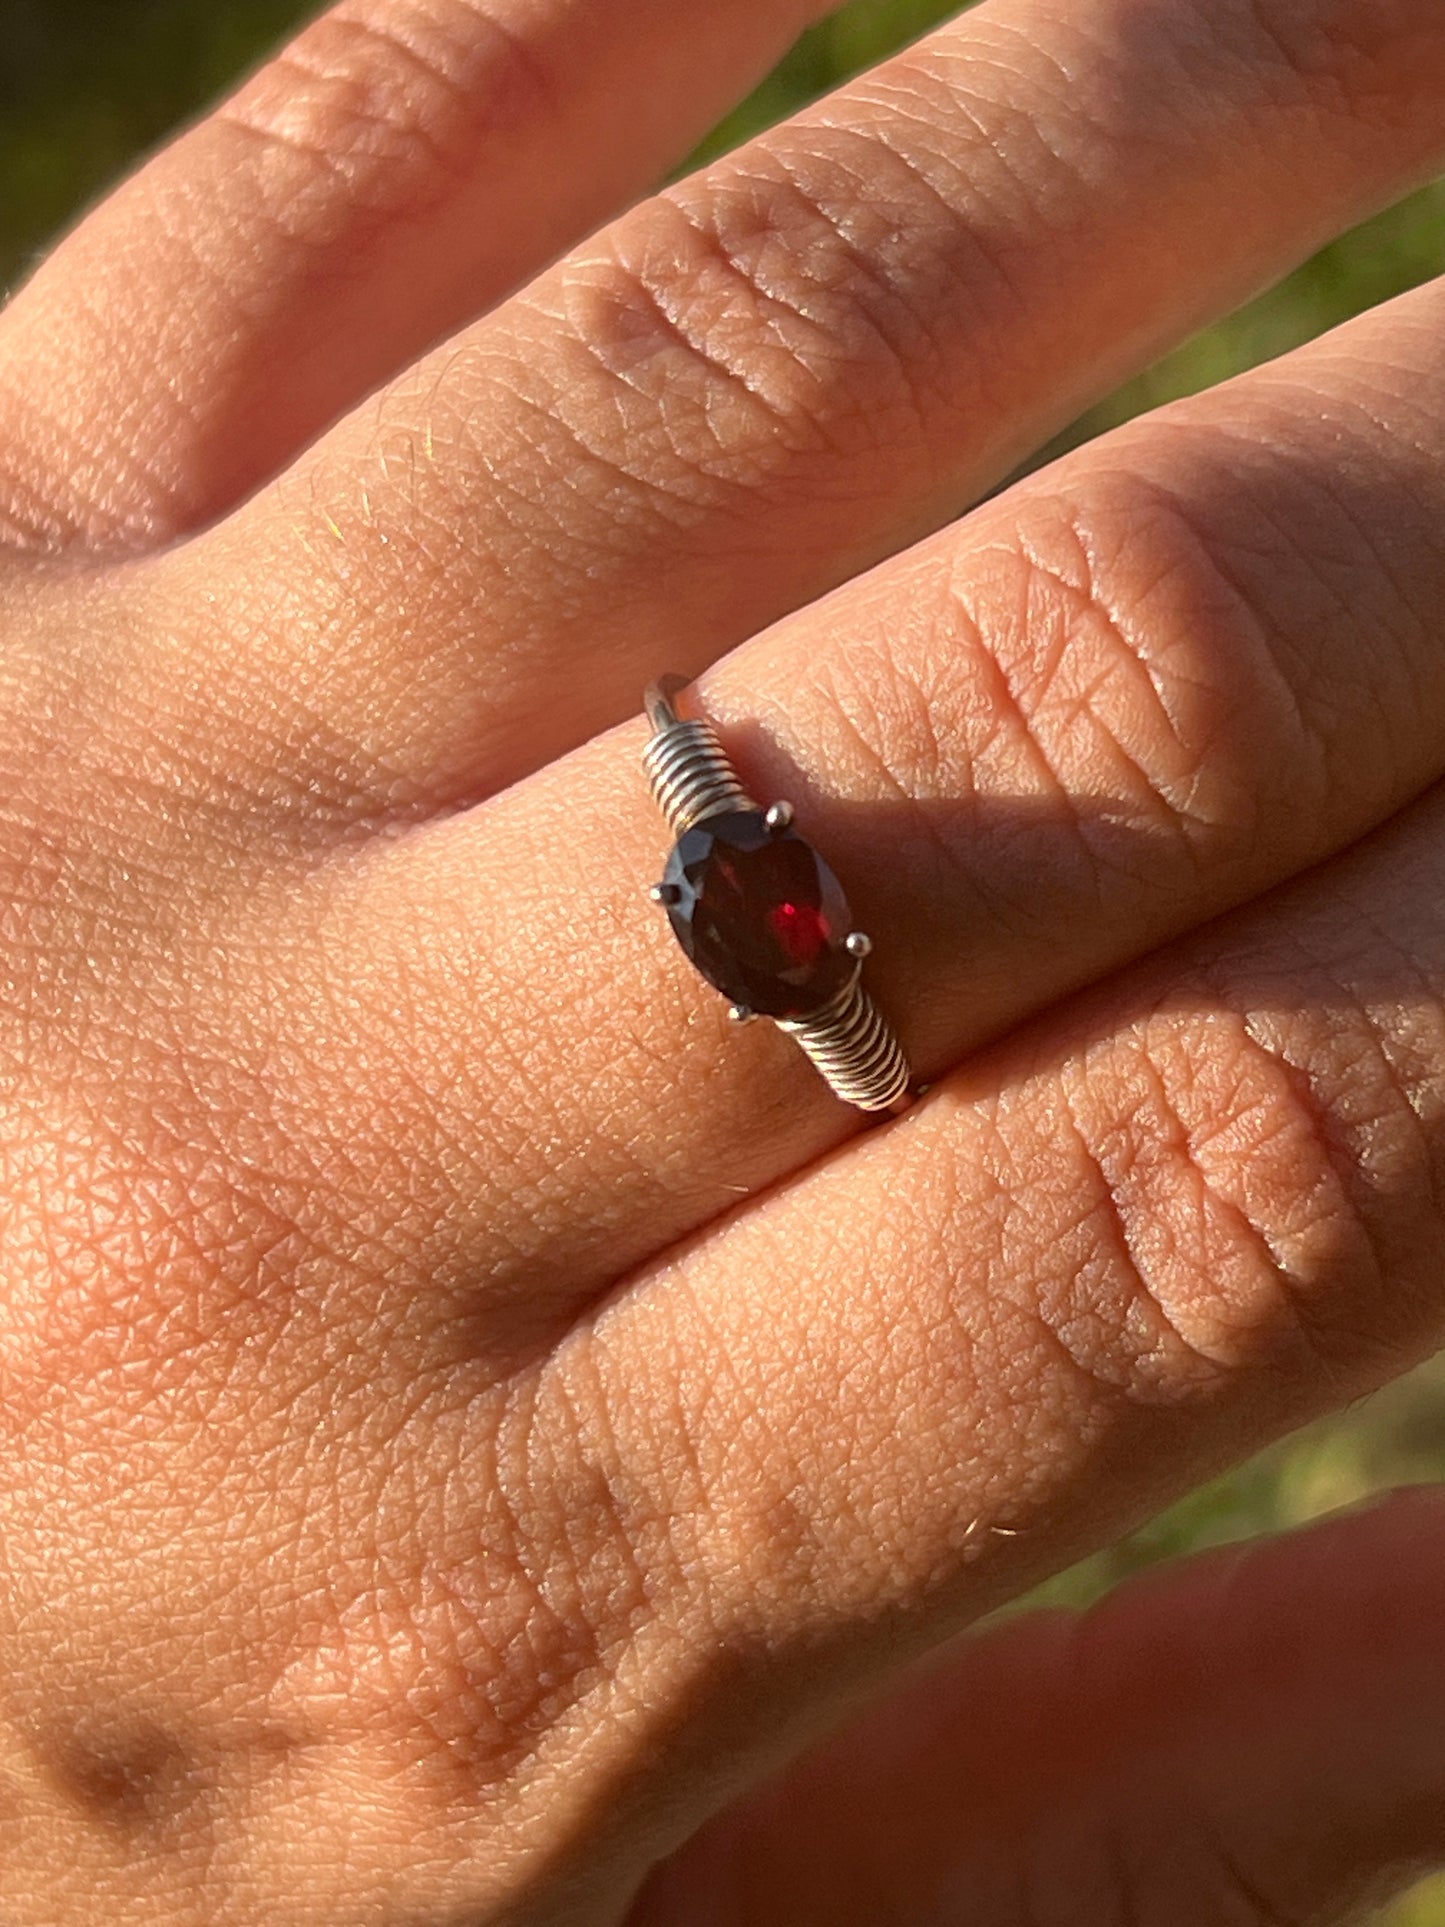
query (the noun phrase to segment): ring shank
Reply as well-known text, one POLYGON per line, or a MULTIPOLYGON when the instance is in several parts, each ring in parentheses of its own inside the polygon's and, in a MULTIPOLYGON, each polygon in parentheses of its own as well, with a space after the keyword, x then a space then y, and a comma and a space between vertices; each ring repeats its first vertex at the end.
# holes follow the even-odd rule
POLYGON ((861 969, 831 1006, 809 1018, 775 1020, 780 1028, 792 1035, 839 1098, 867 1112, 892 1111, 908 1096, 911 1071, 898 1039, 861 982, 861 969))

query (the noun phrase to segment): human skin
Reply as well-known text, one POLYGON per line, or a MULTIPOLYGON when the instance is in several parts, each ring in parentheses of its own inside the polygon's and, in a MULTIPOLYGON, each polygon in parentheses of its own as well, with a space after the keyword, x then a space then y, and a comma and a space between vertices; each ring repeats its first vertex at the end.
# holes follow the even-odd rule
POLYGON ((1331 1920, 1445 1855, 1445 1506, 1425 1492, 1128 1586, 1093 1614, 968 1624, 1276 1435, 1387 1380, 1445 1339, 1445 288, 1427 286, 1277 363, 1107 436, 999 494, 995 486, 1090 398, 1445 162, 1445 16, 1416 0, 994 0, 792 122, 658 196, 636 199, 819 9, 773 1, 572 0, 352 0, 95 210, 0 317, 0 1101, 0 1919, 6 1927, 462 1927, 1196 1927, 1331 1920), (929 1091, 882 1124, 842 1107, 772 1025, 733 1028, 646 900, 668 842, 640 771, 642 685, 682 670, 758 796, 789 798, 876 944, 866 970, 929 1091))

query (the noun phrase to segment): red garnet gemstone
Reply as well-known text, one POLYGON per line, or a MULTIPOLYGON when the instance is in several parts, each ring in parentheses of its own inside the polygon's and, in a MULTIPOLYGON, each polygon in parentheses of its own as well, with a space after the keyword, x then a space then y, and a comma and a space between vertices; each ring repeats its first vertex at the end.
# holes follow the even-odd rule
POLYGON ((663 892, 672 926, 683 948, 705 978, 734 1003, 766 1016, 797 1019, 818 1010, 842 989, 859 966, 844 945, 851 926, 847 903, 836 877, 810 846, 791 830, 771 835, 759 811, 736 811, 709 816, 684 833, 675 846, 664 873, 663 892))

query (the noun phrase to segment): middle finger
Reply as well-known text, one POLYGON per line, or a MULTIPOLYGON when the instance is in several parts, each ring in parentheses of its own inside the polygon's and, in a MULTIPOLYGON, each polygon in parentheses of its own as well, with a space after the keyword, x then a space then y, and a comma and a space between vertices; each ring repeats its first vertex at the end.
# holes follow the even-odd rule
POLYGON ((339 745, 372 808, 442 807, 495 791, 631 712, 640 686, 662 665, 694 674, 732 644, 955 513, 1099 392, 1439 165, 1444 146, 1445 16, 1412 0, 995 0, 798 119, 635 211, 487 321, 447 343, 354 416, 227 526, 162 565, 189 603, 228 579, 247 583, 240 620, 222 621, 206 701, 244 713, 286 702, 281 736, 334 773, 339 745))

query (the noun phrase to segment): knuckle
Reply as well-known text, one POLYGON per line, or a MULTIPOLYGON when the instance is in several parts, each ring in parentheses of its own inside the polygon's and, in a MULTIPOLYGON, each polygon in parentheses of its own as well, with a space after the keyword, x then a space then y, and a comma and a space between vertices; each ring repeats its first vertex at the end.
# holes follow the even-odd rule
POLYGON ((1104 1316, 1080 1318, 1080 1275, 1062 1278, 1042 1296, 1042 1316, 1092 1378, 1154 1403, 1247 1373, 1269 1379, 1284 1410, 1357 1395, 1405 1366, 1415 1347, 1409 1310, 1392 1302, 1383 1280, 1396 1271, 1372 1223, 1365 1163, 1382 1144, 1419 1131, 1408 1098, 1383 1064, 1367 1019, 1336 1008, 1323 1027, 1316 1012, 1292 1041, 1268 1020, 1220 1002, 1206 985, 1183 985, 1165 1003, 1065 1073, 1065 1103, 1092 1194, 1092 1237, 1107 1255, 1104 1316))
POLYGON ((1255 826, 1256 746, 1267 735, 1270 767, 1302 744, 1294 693, 1228 576, 1216 545, 1194 520, 1187 502, 1139 476, 1102 472, 1061 495, 1036 497, 1025 504, 1009 540, 988 552, 983 570, 953 588, 998 673, 997 688, 1009 698, 1001 713, 1021 751, 1064 787, 1087 775, 1092 790, 1104 782, 1112 804, 1150 833, 1167 832, 1186 847, 1206 844, 1212 860, 1251 836, 1255 826))
MULTIPOLYGON (((1084 792, 1105 805, 1079 817, 1080 838, 1097 866, 1121 840, 1170 841, 1195 872, 1207 861, 1215 878, 1258 864, 1261 823, 1307 826, 1357 816, 1360 776, 1341 767, 1342 717, 1350 718, 1351 756, 1360 755, 1359 729, 1375 730, 1394 706, 1388 677, 1402 684, 1412 673, 1409 648, 1383 648, 1365 665, 1343 628, 1344 608, 1312 548, 1350 540, 1339 506, 1321 500, 1315 514, 1306 482, 1293 480, 1288 517, 1271 508, 1269 477, 1243 473, 1238 446, 1211 448, 1205 435, 1193 440, 1187 475, 1156 479, 1144 469, 1095 471, 1064 492, 1029 494, 1016 506, 1002 539, 965 552, 945 586, 938 638, 927 651, 933 705, 945 721, 971 707, 993 763, 1011 779, 1051 788, 1062 804, 1084 792), (992 701, 979 704, 979 677, 985 678, 992 701)), ((1392 753, 1384 730, 1369 768, 1389 767, 1392 753)))
POLYGON ((443 198, 474 172, 480 149, 495 126, 533 108, 550 85, 522 41, 501 29, 469 0, 405 9, 405 23, 386 7, 363 3, 332 11, 306 30, 218 111, 221 123, 261 142, 263 153, 258 178, 273 220, 299 238, 322 243, 343 232, 354 241, 357 213, 411 213, 443 198), (345 208, 326 217, 325 199, 345 208), (310 179, 321 193, 299 190, 310 179))
POLYGON ((1254 814, 1274 810, 1282 823, 1308 809, 1321 823, 1357 825, 1364 787, 1367 808, 1378 809, 1380 780, 1413 760, 1420 738, 1406 720, 1422 714, 1422 675, 1433 654, 1432 589, 1441 548, 1428 520, 1376 452, 1385 440, 1354 399, 1271 374, 1197 411, 1185 404, 1172 443, 1135 430, 1133 446, 1139 472, 1108 484, 1127 511, 1131 497, 1157 504, 1151 523, 1140 515, 1147 542, 1119 548, 1120 561, 1164 559, 1172 565, 1138 586, 1126 570, 1116 573, 1116 602, 1147 641, 1149 659, 1179 666, 1184 692, 1207 692, 1209 706, 1190 705, 1208 726, 1193 749, 1229 794, 1255 797, 1254 814), (1369 651, 1358 646, 1363 624, 1372 638, 1369 651))
POLYGON ((919 224, 946 225, 950 240, 938 253, 956 257, 963 226, 901 158, 875 139, 826 128, 812 130, 814 152, 731 162, 668 191, 613 231, 610 258, 574 267, 571 304, 578 331, 605 372, 653 401, 665 450, 712 474, 755 485, 780 465, 805 457, 907 450, 923 438, 925 414, 936 411, 945 374, 945 352, 933 332, 938 314, 956 306, 958 269, 940 265, 950 293, 928 287, 920 271, 919 224))
POLYGON ((669 1521, 660 1517, 624 1443, 615 1438, 611 1398, 581 1341, 445 1416, 431 1415, 429 1453, 451 1447, 468 1468, 465 1491, 430 1495, 425 1530, 415 1535, 401 1582, 381 1594, 369 1583, 342 1616, 342 1638, 299 1653, 286 1679, 285 1707, 326 1714, 336 1736, 382 1734, 419 1793, 441 1809, 467 1813, 497 1788, 521 1780, 552 1734, 582 1702, 606 1701, 626 1660, 656 1621, 655 1595, 670 1584, 669 1521))
POLYGON ((941 543, 918 582, 902 642, 896 613, 815 656, 785 695, 789 752, 828 792, 905 806, 950 889, 987 899, 991 913, 1029 925, 1040 904, 1088 907, 1144 874, 1155 891, 1172 864, 1187 883, 1207 864, 1214 881, 1258 863, 1258 823, 1273 799, 1287 797, 1293 812, 1323 798, 1327 762, 1272 640, 1229 579, 1214 542, 1170 493, 1131 476, 1101 475, 1067 493, 1027 491, 993 520, 977 519, 965 544, 941 543), (1031 862, 1019 865, 1019 835, 1030 836, 1031 862))

